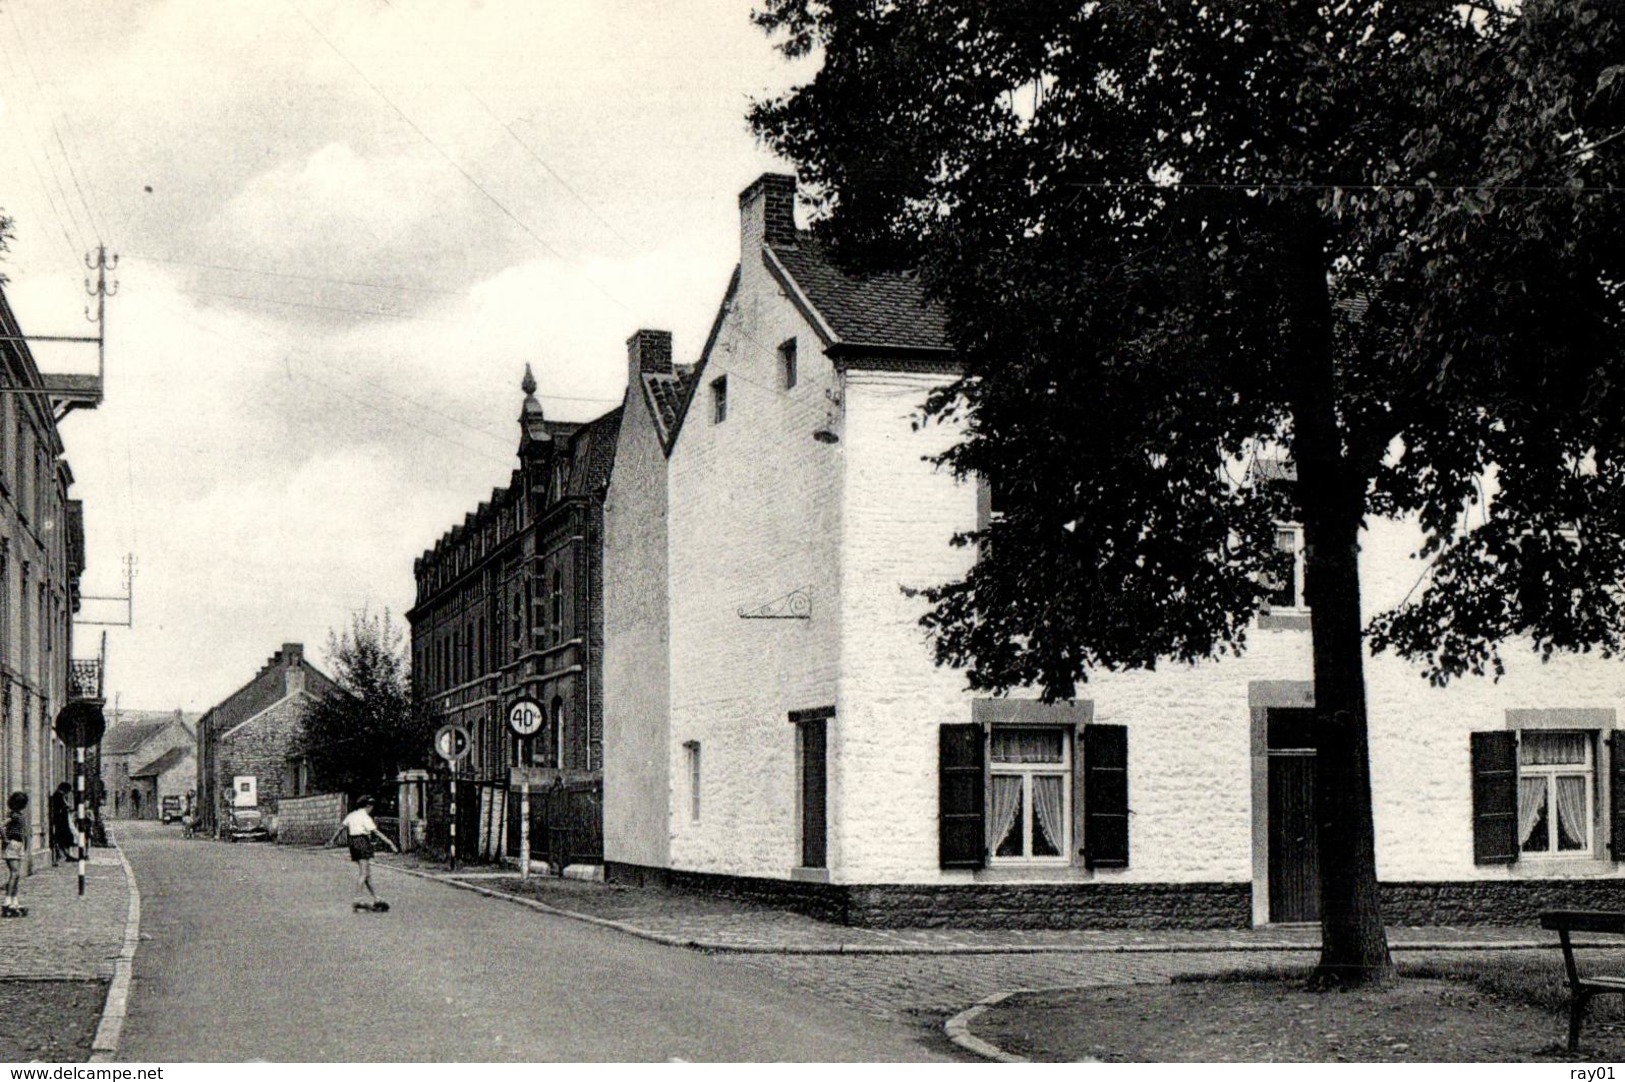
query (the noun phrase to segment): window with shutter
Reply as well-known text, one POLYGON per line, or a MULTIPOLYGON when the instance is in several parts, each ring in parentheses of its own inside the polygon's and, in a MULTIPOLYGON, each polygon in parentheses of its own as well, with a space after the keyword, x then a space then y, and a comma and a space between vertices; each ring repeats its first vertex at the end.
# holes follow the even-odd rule
POLYGON ((1471 733, 1472 802, 1474 833, 1474 860, 1476 864, 1509 864, 1517 861, 1519 852, 1517 825, 1518 790, 1516 733, 1512 731, 1491 731, 1471 733))
POLYGON ((986 858, 985 794, 983 728, 975 724, 940 725, 939 734, 939 862, 941 867, 978 869, 984 866, 986 858))
POLYGON ((1083 727, 1084 742, 1085 810, 1084 857, 1087 868, 1124 868, 1128 866, 1129 850, 1127 760, 1127 729, 1119 725, 1090 724, 1083 727))
POLYGON ((1610 835, 1609 846, 1613 859, 1617 861, 1625 860, 1625 732, 1616 731, 1609 733, 1610 768, 1609 772, 1610 786, 1610 835))

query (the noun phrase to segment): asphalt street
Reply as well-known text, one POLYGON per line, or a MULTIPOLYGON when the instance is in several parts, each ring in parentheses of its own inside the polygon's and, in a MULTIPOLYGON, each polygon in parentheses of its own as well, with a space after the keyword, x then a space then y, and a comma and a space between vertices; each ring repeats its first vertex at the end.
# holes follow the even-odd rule
POLYGON ((246 1061, 863 1061, 949 1058, 922 1030, 808 994, 804 985, 754 966, 640 940, 619 932, 529 911, 430 881, 379 871, 374 880, 393 908, 387 915, 352 911, 352 869, 344 853, 182 839, 177 827, 127 823, 119 834, 142 895, 142 935, 119 1059, 131 1062, 246 1061))

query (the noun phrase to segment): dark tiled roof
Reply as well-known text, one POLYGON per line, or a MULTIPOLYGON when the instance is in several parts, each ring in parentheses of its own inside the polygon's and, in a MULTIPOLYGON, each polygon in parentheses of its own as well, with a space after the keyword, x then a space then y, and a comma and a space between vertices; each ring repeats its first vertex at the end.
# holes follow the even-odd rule
POLYGON ((898 273, 875 274, 859 278, 844 274, 826 261, 817 243, 804 236, 795 246, 772 246, 771 252, 843 345, 890 349, 948 349, 946 323, 940 307, 927 303, 917 275, 898 273))
POLYGON ((613 464, 622 411, 617 408, 581 426, 574 434, 571 441, 571 469, 564 490, 570 495, 591 495, 601 491, 607 484, 613 464))
POLYGON ((103 755, 126 755, 136 751, 148 740, 170 723, 171 717, 156 721, 122 721, 108 729, 101 743, 103 755))
POLYGON ((134 778, 159 776, 193 755, 193 748, 186 746, 169 749, 144 767, 131 772, 130 777, 134 778))
POLYGON ((662 444, 669 447, 682 411, 684 399, 687 392, 685 381, 692 373, 691 369, 682 366, 672 373, 642 373, 642 380, 646 397, 662 444))

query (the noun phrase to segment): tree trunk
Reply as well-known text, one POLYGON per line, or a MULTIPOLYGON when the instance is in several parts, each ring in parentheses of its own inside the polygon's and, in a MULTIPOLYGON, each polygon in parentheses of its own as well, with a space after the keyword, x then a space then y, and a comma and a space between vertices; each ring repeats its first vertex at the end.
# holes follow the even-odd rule
POLYGON ((1380 909, 1375 867, 1358 557, 1359 533, 1364 511, 1365 480, 1353 472, 1346 458, 1336 412, 1331 300, 1323 251, 1313 212, 1306 212, 1290 235, 1288 281, 1292 348, 1287 359, 1292 384, 1293 454, 1297 469, 1298 502, 1305 533, 1306 600, 1311 612, 1313 672, 1318 727, 1315 809, 1318 836, 1322 951, 1313 982, 1321 986, 1384 983, 1394 975, 1380 909))

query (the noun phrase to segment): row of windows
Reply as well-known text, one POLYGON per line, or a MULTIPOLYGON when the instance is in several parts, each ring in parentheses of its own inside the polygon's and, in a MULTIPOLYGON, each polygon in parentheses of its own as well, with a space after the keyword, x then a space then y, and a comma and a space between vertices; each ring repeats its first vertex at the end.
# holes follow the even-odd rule
POLYGON ((484 614, 470 618, 462 626, 445 631, 418 648, 414 670, 420 680, 427 678, 426 689, 439 690, 476 679, 528 652, 525 614, 530 612, 529 633, 541 649, 563 644, 572 630, 567 615, 563 572, 556 568, 547 573, 544 597, 537 598, 532 580, 525 578, 522 588, 496 594, 493 614, 489 622, 484 614))
MULTIPOLYGON (((785 390, 794 388, 798 381, 798 350, 796 338, 791 338, 780 344, 776 352, 779 384, 785 390)), ((710 382, 712 424, 721 424, 726 420, 728 408, 728 380, 726 374, 715 378, 710 382)))

